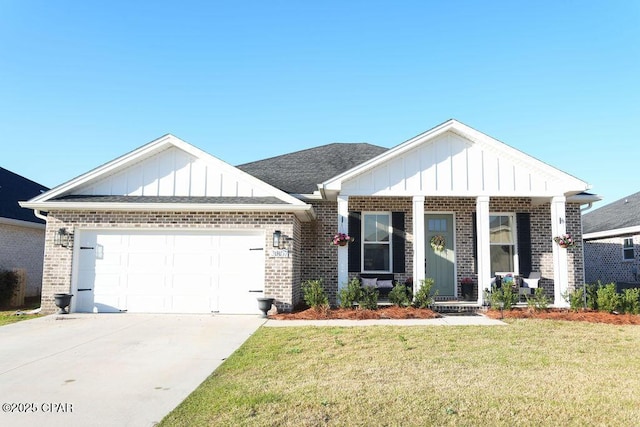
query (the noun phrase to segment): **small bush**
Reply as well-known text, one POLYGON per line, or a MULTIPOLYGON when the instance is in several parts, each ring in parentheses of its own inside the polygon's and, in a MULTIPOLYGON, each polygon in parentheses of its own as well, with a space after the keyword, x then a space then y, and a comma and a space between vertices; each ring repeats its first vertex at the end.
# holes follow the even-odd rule
POLYGON ((393 304, 400 307, 404 307, 409 306, 411 302, 408 289, 405 285, 400 284, 396 284, 393 289, 389 293, 389 301, 393 304))
POLYGON ((339 291, 340 307, 343 308, 353 308, 354 303, 359 302, 361 295, 361 290, 360 281, 356 278, 355 278, 348 282, 347 286, 343 288, 339 291))
POLYGON ((490 302, 491 308, 500 309, 511 310, 513 305, 517 303, 519 294, 517 289, 514 289, 514 287, 509 285, 504 285, 498 288, 493 284, 490 298, 490 302))
POLYGON ((600 281, 596 282, 598 283, 592 284, 585 284, 586 291, 587 295, 587 309, 598 310, 597 301, 597 291, 602 285, 600 281))
POLYGON ((576 312, 584 308, 584 292, 583 288, 576 288, 571 292, 563 295, 563 296, 570 306, 570 310, 576 312))
POLYGON ((361 289, 359 305, 362 309, 377 310, 377 305, 379 293, 375 287, 371 286, 366 286, 361 289))
POLYGON ((535 288, 533 296, 527 296, 527 304, 530 309, 534 309, 538 311, 547 309, 549 304, 549 300, 545 293, 543 288, 539 287, 540 288, 535 288))
POLYGON ((420 280, 421 284, 414 297, 413 305, 418 308, 430 308, 434 301, 435 296, 437 295, 437 291, 432 294, 432 289, 435 283, 434 279, 430 278, 420 280))
POLYGON ((14 271, 6 270, 0 270, 0 306, 8 306, 15 292, 18 285, 18 275, 14 271))
POLYGON ((621 305, 621 296, 616 291, 616 287, 615 283, 610 283, 605 286, 602 286, 597 289, 597 306, 600 311, 611 312, 619 310, 621 305))
POLYGON ((322 309, 328 307, 328 298, 324 290, 322 283, 322 278, 317 280, 308 280, 302 284, 303 297, 306 304, 310 307, 316 309, 322 309))
POLYGON ((621 296, 621 309, 624 313, 635 314, 640 314, 640 288, 629 288, 625 289, 621 296))

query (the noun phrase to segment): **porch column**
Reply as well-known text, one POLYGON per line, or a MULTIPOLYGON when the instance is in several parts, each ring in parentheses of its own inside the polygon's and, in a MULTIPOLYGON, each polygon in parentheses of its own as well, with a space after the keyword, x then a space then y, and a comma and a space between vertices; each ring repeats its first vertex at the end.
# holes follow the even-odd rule
MULTIPOLYGON (((348 279, 348 246, 337 246, 338 254, 338 291, 347 285, 348 279)), ((337 204, 338 214, 338 225, 337 230, 348 235, 348 196, 338 196, 337 198, 338 206, 337 204)), ((361 242, 354 242, 354 244, 361 244, 361 242)))
POLYGON ((476 200, 476 218, 477 240, 477 253, 478 289, 478 304, 482 306, 484 298, 484 289, 491 289, 490 242, 490 225, 489 204, 490 198, 487 196, 479 196, 476 200))
POLYGON ((414 254, 413 265, 413 289, 414 295, 418 288, 421 279, 424 279, 426 275, 425 262, 425 229, 424 218, 425 210, 424 208, 425 196, 414 196, 412 201, 413 205, 413 250, 414 254))
MULTIPOLYGON (((552 252, 554 272, 554 305, 557 307, 569 307, 569 305, 564 299, 562 295, 566 293, 568 289, 568 263, 567 250, 562 248, 553 242, 552 247, 552 252)), ((565 205, 566 199, 564 196, 557 196, 552 198, 550 207, 551 215, 552 234, 551 238, 566 233, 566 221, 565 217, 566 209, 565 205)))

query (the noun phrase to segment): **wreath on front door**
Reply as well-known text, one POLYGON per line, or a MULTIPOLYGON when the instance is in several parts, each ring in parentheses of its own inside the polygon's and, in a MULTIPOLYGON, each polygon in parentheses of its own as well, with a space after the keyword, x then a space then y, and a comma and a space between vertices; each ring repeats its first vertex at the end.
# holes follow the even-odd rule
POLYGON ((430 243, 431 247, 435 250, 434 251, 440 252, 444 250, 445 248, 445 240, 444 236, 440 235, 436 235, 431 238, 430 243))

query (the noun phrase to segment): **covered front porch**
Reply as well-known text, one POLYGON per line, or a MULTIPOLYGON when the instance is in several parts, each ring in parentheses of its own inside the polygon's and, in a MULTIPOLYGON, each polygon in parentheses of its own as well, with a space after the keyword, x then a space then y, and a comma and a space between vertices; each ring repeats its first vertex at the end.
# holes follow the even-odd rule
POLYGON ((356 239, 349 246, 338 248, 338 288, 344 286, 350 278, 362 273, 393 273, 396 281, 412 279, 414 292, 418 289, 421 279, 433 278, 440 299, 461 299, 461 282, 470 280, 474 285, 474 304, 484 305, 484 289, 490 289, 497 271, 525 277, 532 272, 540 273, 540 284, 555 307, 567 306, 562 294, 584 281, 580 213, 581 205, 597 201, 597 197, 586 193, 588 184, 452 119, 403 143, 359 166, 321 184, 320 191, 324 198, 337 201, 337 227, 339 232, 348 233, 356 239), (554 243, 554 237, 570 232, 578 244, 567 250, 554 243))

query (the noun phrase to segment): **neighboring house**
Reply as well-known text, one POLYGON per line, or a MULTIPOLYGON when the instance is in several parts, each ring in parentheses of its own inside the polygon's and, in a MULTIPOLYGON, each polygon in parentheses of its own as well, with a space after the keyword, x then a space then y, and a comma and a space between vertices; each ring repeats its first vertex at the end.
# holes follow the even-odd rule
POLYGON ((42 282, 45 227, 45 221, 36 217, 32 210, 21 208, 18 202, 38 195, 48 190, 48 188, 12 172, 0 167, 0 269, 23 269, 26 274, 26 287, 25 296, 31 297, 40 295, 42 282))
POLYGON ((640 265, 640 192, 638 192, 582 215, 585 262, 585 278, 587 283, 595 283, 599 280, 603 283, 631 283, 640 281, 639 269, 640 265))
POLYGON ((584 281, 580 206, 600 199, 584 192, 590 187, 585 182, 529 156, 453 119, 390 149, 365 144, 332 144, 234 167, 169 134, 21 204, 47 214, 43 311, 54 311, 53 293, 72 292, 72 311, 188 312, 257 313, 256 297, 274 297, 279 310, 290 310, 302 301, 301 284, 304 280, 321 278, 334 304, 339 288, 362 273, 392 274, 397 281, 412 279, 415 287, 425 277, 434 277, 440 298, 451 299, 459 297, 461 278, 474 278, 476 303, 480 305, 496 271, 507 271, 526 276, 533 271, 542 273, 540 284, 557 306, 566 304, 561 294, 584 281), (578 242, 575 248, 563 249, 553 242, 553 236, 570 232, 578 242), (356 240, 343 248, 328 244, 336 232, 347 232, 356 240), (434 235, 445 239, 444 249, 436 252, 429 243, 434 235))

